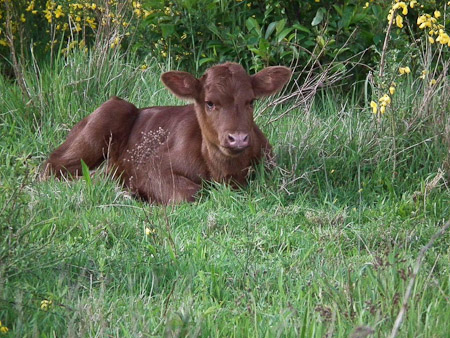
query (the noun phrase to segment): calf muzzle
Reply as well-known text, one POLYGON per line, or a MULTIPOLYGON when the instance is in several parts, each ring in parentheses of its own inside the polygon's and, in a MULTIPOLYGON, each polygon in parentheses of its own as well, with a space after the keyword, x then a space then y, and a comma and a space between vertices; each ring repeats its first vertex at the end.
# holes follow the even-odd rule
POLYGON ((250 146, 250 135, 247 133, 239 132, 235 132, 237 133, 229 133, 226 139, 226 143, 225 146, 234 152, 239 152, 244 150, 250 146))

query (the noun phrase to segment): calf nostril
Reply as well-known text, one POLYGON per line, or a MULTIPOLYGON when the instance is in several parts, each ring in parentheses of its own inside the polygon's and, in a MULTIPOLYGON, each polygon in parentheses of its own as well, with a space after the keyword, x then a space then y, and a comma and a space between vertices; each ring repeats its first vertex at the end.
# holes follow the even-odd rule
POLYGON ((250 135, 246 133, 238 132, 236 133, 231 133, 227 135, 227 140, 226 138, 229 147, 236 149, 242 149, 247 148, 250 144, 250 135))

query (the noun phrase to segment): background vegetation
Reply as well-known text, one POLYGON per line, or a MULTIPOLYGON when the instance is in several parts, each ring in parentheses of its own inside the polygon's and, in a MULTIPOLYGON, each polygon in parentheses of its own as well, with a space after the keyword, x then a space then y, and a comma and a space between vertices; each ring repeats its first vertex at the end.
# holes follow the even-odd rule
POLYGON ((422 336, 445 337, 450 331, 450 259, 448 225, 450 210, 450 119, 448 3, 431 1, 215 1, 197 0, 175 1, 52 1, 0 0, 0 335, 19 336, 335 336, 422 336), (248 188, 236 192, 222 185, 208 183, 196 203, 170 207, 151 206, 131 198, 101 168, 94 176, 71 182, 38 180, 40 165, 52 150, 64 140, 70 127, 114 94, 141 106, 179 104, 159 83, 159 74, 172 68, 200 74, 207 66, 227 60, 241 62, 251 73, 267 65, 284 64, 296 70, 291 82, 283 94, 257 104, 255 118, 276 148, 278 167, 268 174, 261 167, 248 188))

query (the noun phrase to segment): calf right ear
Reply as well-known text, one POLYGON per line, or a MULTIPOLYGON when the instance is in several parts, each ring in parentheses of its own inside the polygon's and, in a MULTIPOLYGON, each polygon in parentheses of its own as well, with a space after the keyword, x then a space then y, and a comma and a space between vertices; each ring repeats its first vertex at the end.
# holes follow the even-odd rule
POLYGON ((190 73, 178 71, 170 71, 162 74, 161 79, 165 86, 173 93, 177 96, 183 99, 196 99, 201 91, 201 86, 200 81, 190 74, 190 73))
POLYGON ((292 74, 292 72, 289 68, 281 66, 275 66, 271 67, 267 67, 256 74, 252 76, 252 83, 254 92, 256 97, 260 97, 267 96, 271 95, 281 90, 284 85, 288 82, 292 74))

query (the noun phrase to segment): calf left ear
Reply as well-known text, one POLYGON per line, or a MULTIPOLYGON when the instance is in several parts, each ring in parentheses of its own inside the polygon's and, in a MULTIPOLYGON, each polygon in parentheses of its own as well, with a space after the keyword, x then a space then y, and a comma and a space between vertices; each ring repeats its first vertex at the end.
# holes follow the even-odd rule
POLYGON ((256 97, 268 96, 277 92, 288 82, 290 78, 292 73, 290 69, 286 67, 278 66, 268 67, 262 70, 256 74, 252 76, 252 84, 254 93, 256 97))
POLYGON ((170 71, 162 74, 161 79, 165 86, 173 93, 177 96, 183 99, 196 99, 201 91, 200 81, 190 74, 186 72, 176 71, 170 71))

